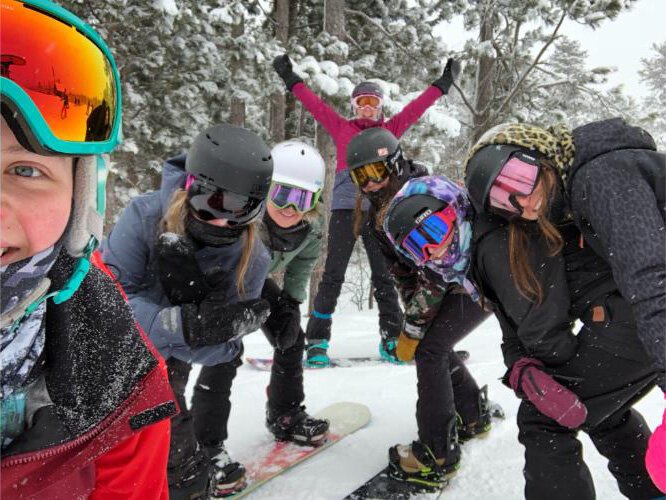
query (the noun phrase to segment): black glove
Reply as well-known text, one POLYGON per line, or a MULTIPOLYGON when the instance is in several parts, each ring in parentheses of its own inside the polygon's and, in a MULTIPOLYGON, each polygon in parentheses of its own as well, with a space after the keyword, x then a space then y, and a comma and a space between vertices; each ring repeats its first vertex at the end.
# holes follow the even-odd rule
POLYGON ((269 303, 262 299, 255 299, 231 304, 227 304, 223 297, 215 293, 210 293, 199 305, 190 303, 181 305, 181 314, 184 339, 190 347, 199 347, 220 344, 245 335, 259 329, 266 320, 270 311, 269 303))
POLYGON ((278 349, 284 351, 294 346, 297 341, 301 331, 300 320, 300 303, 294 299, 286 292, 282 291, 276 306, 268 318, 265 325, 270 331, 275 340, 278 349))
POLYGON ((273 66, 278 75, 283 79, 288 91, 291 91, 294 85, 303 81, 293 70, 292 64, 287 54, 284 54, 273 59, 273 66))
POLYGON ((179 305, 185 303, 200 303, 211 290, 195 258, 195 249, 191 240, 186 237, 179 237, 172 233, 163 233, 159 237, 155 247, 157 273, 166 295, 172 305, 179 305))
POLYGON ((450 88, 457 78, 460 72, 461 67, 459 62, 453 58, 449 58, 443 71, 442 75, 436 80, 431 84, 437 87, 441 90, 443 95, 447 95, 450 88))

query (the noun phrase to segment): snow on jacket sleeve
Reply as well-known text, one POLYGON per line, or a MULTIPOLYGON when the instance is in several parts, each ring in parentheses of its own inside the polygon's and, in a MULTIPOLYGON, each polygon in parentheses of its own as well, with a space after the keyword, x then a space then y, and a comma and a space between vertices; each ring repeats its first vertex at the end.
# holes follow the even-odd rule
POLYGON ((137 321, 163 356, 169 357, 171 349, 182 349, 189 352, 189 348, 184 341, 180 319, 180 308, 172 306, 153 293, 151 287, 147 286, 150 249, 149 245, 154 239, 155 226, 160 217, 152 217, 144 205, 146 198, 141 197, 132 201, 120 216, 114 228, 102 245, 101 250, 103 261, 114 274, 127 295, 129 301, 137 321))
POLYGON ((593 160, 580 170, 574 179, 572 187, 572 207, 575 212, 589 222, 594 232, 606 251, 604 256, 610 264, 614 279, 622 295, 632 306, 637 325, 638 334, 648 353, 655 357, 662 367, 666 366, 666 264, 664 256, 666 241, 663 218, 658 208, 654 192, 647 182, 631 168, 613 161, 611 154, 593 160))
POLYGON ((322 244, 321 233, 315 235, 309 236, 309 241, 302 249, 288 264, 285 270, 283 290, 296 300, 302 302, 307 298, 306 287, 312 271, 319 257, 322 244))
MULTIPOLYGON (((476 258, 477 272, 481 279, 485 288, 491 288, 500 311, 497 317, 504 316, 500 321, 503 331, 503 340, 511 340, 512 336, 509 330, 513 330, 527 355, 538 359, 547 364, 558 365, 567 361, 577 352, 577 340, 571 330, 572 326, 569 318, 570 298, 565 272, 565 263, 561 253, 551 257, 546 256, 546 250, 541 242, 531 240, 531 260, 543 289, 543 298, 540 304, 531 301, 521 295, 514 283, 510 269, 505 230, 498 230, 487 236, 478 243, 476 258)), ((502 346, 505 354, 505 363, 509 368, 516 359, 507 359, 507 354, 518 352, 517 345, 502 346)))
POLYGON ((166 419, 151 425, 120 443, 95 461, 95 487, 91 496, 91 500, 113 500, 121 498, 125 500, 142 500, 147 499, 168 500, 167 465, 170 440, 170 420, 166 419))
POLYGON ((292 89, 292 93, 303 105, 307 109, 317 122, 321 124, 329 133, 335 142, 342 129, 347 124, 347 120, 341 116, 331 107, 320 98, 303 83, 297 83, 292 89))
POLYGON ((441 90, 436 87, 431 85, 415 99, 408 104, 398 113, 385 123, 385 127, 393 133, 398 139, 413 125, 418 121, 421 117, 437 100, 442 94, 441 90))

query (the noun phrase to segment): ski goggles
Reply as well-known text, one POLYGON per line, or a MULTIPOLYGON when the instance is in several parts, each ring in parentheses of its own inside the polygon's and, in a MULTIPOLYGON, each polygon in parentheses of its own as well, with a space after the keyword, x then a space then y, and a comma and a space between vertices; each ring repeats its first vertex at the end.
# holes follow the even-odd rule
POLYGON ((268 200, 271 204, 280 209, 284 209, 290 206, 297 211, 302 213, 307 212, 315 208, 319 200, 321 191, 314 192, 304 189, 275 182, 273 182, 269 190, 268 200))
POLYGON ((353 98, 352 101, 353 105, 358 108, 369 106, 369 107, 377 109, 381 107, 383 103, 382 99, 380 97, 373 95, 360 95, 353 98))
POLYGON ((68 11, 45 0, 32 0, 28 2, 13 0, 0 0, 0 59, 2 100, 14 112, 18 112, 20 126, 30 134, 29 141, 48 151, 76 155, 85 155, 111 152, 119 141, 121 125, 121 103, 119 75, 111 54, 102 39, 85 23, 68 11))
POLYGON ((411 230, 402 241, 401 247, 409 253, 417 264, 422 265, 431 259, 429 250, 441 247, 455 228, 456 214, 454 208, 450 206, 445 209, 431 214, 421 221, 418 226, 411 230))
POLYGON ((504 165, 495 179, 489 193, 489 205, 494 208, 514 214, 518 215, 522 214, 523 210, 516 197, 519 196, 528 196, 533 192, 538 182, 540 169, 535 158, 529 156, 522 153, 517 153, 511 157, 504 165))
POLYGON ((361 166, 350 171, 351 178, 354 183, 361 188, 363 188, 371 181, 378 183, 382 182, 388 177, 390 172, 386 162, 382 161, 378 161, 361 166))
POLYGON ((208 221, 218 219, 227 219, 231 225, 248 223, 258 214, 262 207, 263 200, 219 189, 195 178, 194 180, 188 180, 187 194, 189 206, 201 220, 208 221))

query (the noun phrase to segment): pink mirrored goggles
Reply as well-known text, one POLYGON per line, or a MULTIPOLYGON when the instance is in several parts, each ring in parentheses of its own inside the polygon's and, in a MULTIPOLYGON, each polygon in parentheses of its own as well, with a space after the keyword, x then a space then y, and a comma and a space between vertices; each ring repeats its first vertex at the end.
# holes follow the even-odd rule
POLYGON ((504 165, 497 177, 496 177, 490 190, 489 201, 490 206, 510 213, 520 215, 523 210, 515 196, 528 196, 533 192, 538 182, 540 169, 535 158, 519 153, 510 158, 504 165))

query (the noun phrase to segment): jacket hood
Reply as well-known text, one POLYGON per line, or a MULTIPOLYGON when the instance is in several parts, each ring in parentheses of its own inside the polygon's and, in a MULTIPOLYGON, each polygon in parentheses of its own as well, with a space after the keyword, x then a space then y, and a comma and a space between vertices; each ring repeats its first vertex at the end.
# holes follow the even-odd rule
POLYGON ((656 151, 656 144, 648 132, 641 128, 629 125, 621 118, 614 118, 590 123, 573 130, 573 134, 576 154, 571 170, 571 175, 582 165, 603 154, 615 151, 629 149, 644 149, 656 151))
POLYGON ((164 162, 160 190, 160 200, 162 213, 166 213, 173 194, 177 189, 184 187, 187 175, 185 169, 186 154, 182 154, 168 159, 164 162))

